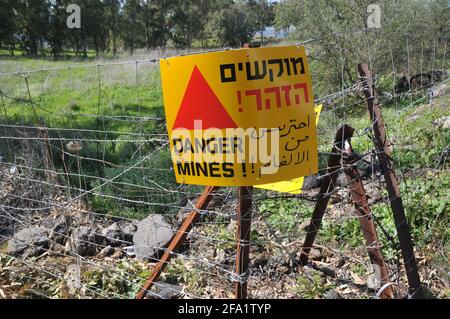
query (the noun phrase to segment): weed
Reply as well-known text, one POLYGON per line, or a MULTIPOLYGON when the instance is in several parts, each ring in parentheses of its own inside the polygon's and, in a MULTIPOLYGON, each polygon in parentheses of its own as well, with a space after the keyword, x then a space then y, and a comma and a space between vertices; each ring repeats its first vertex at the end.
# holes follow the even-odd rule
POLYGON ((296 285, 293 287, 293 291, 303 299, 314 299, 321 298, 326 291, 335 287, 334 285, 326 283, 326 280, 318 274, 314 273, 313 275, 308 277, 302 276, 298 276, 296 285))

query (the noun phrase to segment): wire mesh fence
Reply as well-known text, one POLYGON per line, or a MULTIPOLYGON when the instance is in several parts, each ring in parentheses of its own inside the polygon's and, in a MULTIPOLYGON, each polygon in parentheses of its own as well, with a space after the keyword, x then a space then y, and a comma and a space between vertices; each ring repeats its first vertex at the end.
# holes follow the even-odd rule
MULTIPOLYGON (((0 125, 0 239, 1 246, 0 291, 3 297, 25 296, 51 298, 83 297, 88 298, 133 298, 142 286, 188 212, 193 210, 202 191, 202 187, 176 184, 171 162, 160 89, 157 59, 77 65, 0 73, 0 92, 2 111, 0 125)), ((250 272, 241 277, 235 273, 237 196, 235 189, 219 189, 207 209, 201 209, 201 219, 189 233, 187 242, 176 252, 159 280, 147 294, 148 298, 232 298, 234 282, 247 282, 251 298, 379 297, 386 287, 377 281, 374 268, 367 256, 367 250, 373 247, 364 243, 358 223, 361 216, 356 213, 344 171, 350 167, 357 168, 368 196, 368 205, 378 231, 379 241, 372 245, 381 246, 388 269, 388 283, 399 297, 407 293, 407 284, 396 232, 389 205, 392 200, 387 194, 373 135, 373 124, 368 117, 360 83, 357 79, 350 85, 316 97, 316 104, 323 104, 318 130, 319 146, 319 174, 306 178, 300 193, 287 194, 255 189, 253 196, 250 265, 250 272), (350 163, 341 160, 330 202, 315 244, 310 254, 311 263, 306 266, 300 263, 303 240, 309 230, 311 214, 316 204, 320 185, 328 174, 327 159, 332 154, 334 133, 343 124, 349 124, 355 128, 352 140, 355 160, 350 163)), ((447 232, 436 242, 437 228, 448 225, 448 202, 441 193, 429 194, 417 192, 416 177, 433 178, 448 171, 448 135, 439 122, 424 123, 419 120, 425 108, 445 109, 436 100, 447 95, 448 76, 447 41, 424 40, 422 48, 410 55, 410 46, 398 64, 391 58, 392 70, 374 79, 386 121, 397 172, 402 182, 402 194, 407 210, 422 196, 431 196, 440 203, 430 218, 407 213, 409 219, 424 219, 426 233, 412 238, 421 238, 421 247, 429 247, 446 259, 447 232), (414 134, 405 136, 402 123, 415 122, 427 129, 428 141, 441 143, 434 154, 420 160, 424 146, 414 134), (407 83, 401 80, 405 70, 407 83)), ((449 284, 428 268, 425 253, 416 250, 422 282, 435 292, 449 284)), ((378 61, 370 53, 377 48, 369 46, 367 59, 376 71, 378 61)), ((312 78, 320 78, 321 73, 314 73, 312 78)), ((305 45, 315 45, 314 38, 305 45)))

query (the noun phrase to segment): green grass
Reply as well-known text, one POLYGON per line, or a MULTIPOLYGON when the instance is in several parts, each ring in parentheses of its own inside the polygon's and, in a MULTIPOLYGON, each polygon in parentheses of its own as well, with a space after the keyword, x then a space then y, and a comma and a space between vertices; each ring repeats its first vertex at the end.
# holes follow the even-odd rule
MULTIPOLYGON (((60 128, 88 129, 108 132, 101 135, 95 132, 49 132, 50 137, 63 137, 73 139, 117 139, 117 143, 106 143, 99 146, 95 143, 87 143, 79 155, 85 157, 100 158, 117 166, 106 165, 102 163, 81 162, 82 174, 110 178, 120 173, 123 168, 133 165, 139 159, 136 152, 147 154, 156 148, 150 143, 143 146, 132 140, 165 133, 163 105, 158 66, 154 64, 139 64, 137 72, 135 64, 125 65, 97 67, 84 67, 27 74, 27 80, 15 75, 4 77, 0 87, 3 92, 17 100, 2 98, 0 114, 2 123, 37 125, 44 117, 47 127, 60 128), (148 116, 160 119, 139 123, 113 120, 107 116, 148 116), (123 133, 140 133, 142 136, 127 135, 123 133), (91 117, 85 114, 106 116, 101 118, 91 117), (29 93, 33 102, 29 104, 29 93)), ((445 96, 437 100, 435 107, 424 107, 419 116, 412 122, 411 117, 417 109, 417 104, 426 100, 419 96, 384 103, 382 110, 389 134, 394 143, 394 159, 400 177, 409 172, 436 168, 439 157, 448 145, 450 138, 449 132, 440 130, 432 124, 437 118, 450 115, 448 107, 449 97, 445 96)), ((344 122, 355 128, 357 133, 352 141, 355 152, 364 153, 374 148, 370 138, 363 130, 371 125, 364 103, 358 102, 358 97, 349 97, 341 105, 354 105, 350 108, 339 108, 335 111, 323 112, 319 126, 319 151, 329 153, 337 125, 344 122)), ((102 193, 115 196, 145 200, 151 202, 177 202, 176 198, 167 198, 123 185, 134 184, 152 188, 152 180, 172 189, 177 187, 172 175, 158 172, 157 167, 170 168, 170 160, 168 152, 158 152, 154 160, 143 162, 147 169, 147 181, 143 180, 142 174, 127 174, 112 184, 101 188, 102 193)), ((267 219, 268 225, 281 232, 294 233, 299 220, 309 219, 312 206, 307 204, 301 208, 297 199, 287 200, 267 200, 260 203, 259 210, 267 219)), ((429 211, 431 218, 446 214, 434 212, 443 208, 444 191, 448 186, 447 175, 439 174, 431 178, 437 187, 432 191, 418 186, 426 185, 426 177, 420 176, 415 179, 402 179, 402 187, 409 197, 411 193, 405 185, 412 187, 419 197, 428 194, 424 201, 407 198, 406 203, 413 217, 416 211, 429 211)), ((76 66, 99 63, 103 61, 63 61, 53 62, 47 59, 29 59, 21 57, 1 59, 2 72, 65 66, 69 63, 76 66)), ((327 239, 356 246, 361 244, 359 226, 354 219, 340 223, 325 223, 323 233, 327 239)), ((136 218, 148 213, 148 208, 93 196, 90 202, 99 212, 136 218)), ((99 181, 94 178, 80 178, 75 176, 70 178, 70 184, 83 188, 99 186, 99 181)), ((382 217, 387 228, 391 227, 387 212, 375 206, 374 211, 382 217)), ((68 171, 78 171, 80 163, 76 159, 67 159, 68 171)), ((392 83, 390 78, 382 79, 379 85, 388 90, 392 83)), ((63 166, 56 151, 54 156, 58 170, 62 172, 63 166)), ((414 234, 419 240, 425 230, 419 227, 414 234)), ((326 167, 326 156, 321 156, 320 168, 326 167)), ((162 211, 163 205, 149 210, 157 212, 162 211)), ((446 231, 438 229, 440 236, 446 231)), ((61 145, 53 145, 56 150, 61 145)))
MULTIPOLYGON (((36 126, 44 123, 49 129, 49 137, 55 140, 50 142, 56 170, 62 174, 66 170, 75 174, 69 177, 69 181, 74 187, 88 189, 98 186, 98 177, 111 178, 127 167, 136 163, 139 155, 148 154, 161 142, 139 142, 139 140, 162 139, 165 133, 165 123, 158 64, 138 64, 130 64, 99 67, 76 67, 69 69, 28 73, 26 78, 14 75, 3 77, 0 87, 3 93, 14 99, 3 97, 0 101, 0 120, 2 124, 36 126), (83 140, 83 148, 77 156, 65 156, 65 163, 61 159, 61 151, 65 146, 60 143, 59 138, 70 140, 83 140), (140 118, 149 117, 148 121, 134 122, 123 120, 123 116, 140 118), (82 158, 93 158, 99 161, 78 160, 78 155, 82 158), (115 140, 115 142, 96 143, 95 140, 115 140), (77 174, 93 176, 80 178, 77 174)), ((142 218, 143 213, 135 207, 125 207, 113 200, 101 201, 92 196, 91 203, 98 212, 114 214, 122 213, 128 217, 142 218)), ((52 62, 40 60, 16 59, 14 63, 21 62, 14 66, 13 59, 0 62, 9 71, 65 66, 67 62, 52 62)), ((17 156, 24 152, 18 143, 9 143, 5 140, 0 140, 0 149, 9 151, 2 151, 7 162, 17 162, 17 156)), ((111 185, 99 188, 102 193, 125 198, 137 190, 123 189, 123 184, 118 191, 113 191, 111 185)), ((143 174, 134 175, 125 173, 125 177, 118 182, 148 186, 149 182, 143 181, 143 174)), ((151 163, 158 163, 167 169, 170 161, 166 154, 158 153, 151 163)), ((167 176, 159 176, 150 164, 142 163, 148 166, 147 178, 161 179, 167 176)), ((2 128, 2 133, 21 137, 19 130, 2 128)), ((174 179, 171 175, 167 177, 170 185, 163 183, 170 188, 176 187, 174 179)), ((91 62, 75 62, 75 66, 91 65, 91 62)), ((145 215, 152 211, 147 206, 145 215)), ((156 197, 150 200, 146 197, 147 201, 157 201, 156 197)))
MULTIPOLYGON (((138 143, 136 139, 148 139, 157 134, 166 134, 158 65, 152 64, 140 64, 136 73, 135 64, 98 67, 83 67, 27 74, 27 79, 14 75, 3 77, 0 83, 0 90, 15 99, 0 98, 0 123, 36 126, 45 118, 45 125, 51 128, 75 129, 75 131, 49 131, 49 137, 75 140, 98 139, 117 139, 115 143, 86 142, 77 156, 66 156, 64 164, 61 159, 61 146, 59 141, 52 141, 52 155, 63 185, 69 183, 74 188, 93 189, 97 190, 88 198, 90 208, 98 213, 127 218, 141 219, 151 213, 175 213, 182 197, 199 191, 198 187, 177 185, 171 168, 170 155, 167 148, 159 149, 160 143, 138 143), (141 123, 114 120, 110 116, 146 116, 158 119, 141 123), (127 168, 138 163, 142 169, 120 174, 127 168), (109 179, 119 176, 114 182, 103 185, 99 178, 109 179), (169 195, 158 187, 181 191, 169 195), (79 157, 99 159, 99 161, 80 160, 79 157), (140 162, 146 154, 153 154, 151 158, 140 162), (65 169, 74 174, 65 179, 65 169), (80 132, 81 128, 95 132, 80 132), (95 115, 105 115, 99 119, 95 115), (32 100, 30 104, 28 90, 32 100)), ((390 137, 394 144, 394 158, 401 191, 415 246, 418 251, 427 251, 437 269, 446 269, 448 262, 439 251, 429 251, 429 245, 440 245, 440 249, 448 252, 450 248, 449 237, 450 209, 448 195, 450 176, 447 163, 439 165, 439 158, 450 143, 450 133, 433 124, 436 119, 450 115, 450 96, 446 95, 437 99, 432 106, 417 106, 428 101, 421 96, 411 97, 383 104, 382 111, 390 137)), ((355 151, 362 154, 373 149, 373 143, 363 130, 371 125, 365 105, 352 96, 341 103, 354 106, 322 113, 319 125, 319 152, 329 152, 338 123, 346 123, 357 129, 352 144, 355 151)), ((314 204, 297 198, 259 200, 256 206, 271 233, 291 240, 301 238, 306 234, 298 229, 298 225, 310 218, 314 204)), ((329 218, 325 217, 317 240, 330 247, 347 248, 360 247, 364 242, 357 218, 329 218)), ((395 262, 399 256, 394 221, 388 204, 380 203, 370 207, 379 224, 378 233, 383 246, 384 257, 389 262, 395 262)), ((0 72, 13 72, 71 65, 82 66, 108 61, 72 60, 54 62, 47 58, 30 59, 18 56, 0 59, 0 72)), ((167 282, 184 282, 190 292, 203 294, 206 279, 201 269, 189 269, 177 258, 168 268, 164 278, 167 282)), ((137 288, 118 278, 109 279, 98 272, 85 272, 82 279, 90 286, 107 291, 116 296, 125 295, 134 296, 137 288)), ((334 287, 317 274, 309 278, 299 277, 292 290, 303 298, 318 298, 334 287)), ((213 223, 202 228, 205 233, 223 241, 217 248, 226 250, 234 248, 235 234, 224 225, 217 226, 213 223)), ((22 163, 20 158, 26 156, 29 149, 22 148, 21 144, 0 140, 0 154, 9 162, 22 163)), ((23 136, 17 130, 0 128, 1 135, 23 136)), ((391 78, 381 80, 381 85, 389 90, 391 78)), ((326 168, 327 155, 320 157, 320 168, 326 168)), ((355 266, 351 271, 363 275, 365 269, 355 266)), ((139 273, 139 282, 148 277, 149 272, 139 273)), ((256 233, 252 233, 252 239, 258 240, 256 233)), ((255 190, 258 195, 267 191, 255 190)))
MULTIPOLYGON (((51 49, 45 49, 39 50, 38 55, 34 57, 30 57, 26 56, 26 52, 16 48, 14 51, 12 57, 9 50, 5 49, 0 49, 0 57, 3 59, 19 59, 21 58, 30 60, 31 59, 54 59, 51 49)), ((82 53, 80 53, 78 57, 73 50, 65 50, 59 55, 58 59, 60 60, 77 58, 78 59, 86 59, 86 58, 82 57, 82 53)), ((87 50, 87 60, 88 59, 92 59, 96 57, 96 53, 95 50, 87 50)), ((102 56, 111 56, 112 58, 112 53, 103 53, 102 56)))
POLYGON ((56 60, 50 55, 42 55, 35 57, 22 56, 22 52, 15 52, 15 56, 10 56, 9 53, 6 54, 5 50, 0 50, 0 72, 4 73, 31 70, 38 70, 48 68, 53 68, 74 65, 78 65, 78 66, 95 63, 99 63, 112 62, 112 59, 108 57, 96 58, 90 51, 88 54, 88 58, 76 57, 69 52, 58 60, 56 60))
MULTIPOLYGON (((2 114, 10 121, 32 123, 37 121, 36 116, 45 118, 47 125, 55 127, 65 127, 71 123, 73 127, 88 128, 96 128, 97 124, 90 117, 77 116, 83 114, 88 114, 112 116, 149 116, 162 115, 162 96, 161 92, 158 67, 154 64, 139 64, 137 71, 135 64, 97 67, 80 67, 91 63, 80 62, 73 64, 75 68, 26 74, 26 79, 22 76, 13 75, 2 77, 2 84, 0 88, 4 94, 15 99, 2 98, 2 114)), ((38 69, 48 67, 46 61, 24 59, 20 61, 19 66, 13 66, 14 63, 2 62, 3 70, 7 72, 28 69, 38 69)), ((123 123, 102 123, 110 130, 126 132, 132 131, 135 127, 123 123)), ((67 66, 67 62, 51 62, 51 67, 55 68, 67 66)))
MULTIPOLYGON (((448 169, 448 162, 439 164, 439 159, 450 143, 450 132, 433 124, 437 119, 450 115, 450 98, 448 94, 436 99, 432 106, 427 105, 428 100, 421 95, 394 101, 383 105, 382 112, 394 150, 393 154, 396 172, 400 179, 400 188, 414 243, 418 249, 423 249, 432 243, 442 243, 443 247, 449 246, 450 202, 448 192, 450 175, 448 169)), ((325 112, 321 117, 318 128, 319 132, 319 151, 329 152, 337 123, 346 123, 352 126, 357 132, 352 140, 353 149, 362 155, 374 148, 368 134, 364 133, 364 129, 370 127, 371 123, 364 104, 354 106, 351 112, 325 112)), ((280 232, 295 234, 299 220, 307 220, 310 214, 311 206, 299 203, 292 199, 285 200, 266 200, 259 204, 259 210, 265 215, 269 225, 280 232)), ((340 247, 360 247, 364 241, 357 218, 328 219, 325 217, 318 238, 322 242, 340 247)), ((398 246, 395 226, 389 205, 385 203, 372 205, 371 209, 383 228, 391 237, 387 237, 378 226, 378 233, 383 244, 383 252, 387 260, 395 260, 398 256, 398 246)), ((323 160, 319 167, 325 168, 327 162, 323 160)), ((432 257, 439 259, 439 253, 432 257)), ((303 234, 297 231, 299 237, 303 234)), ((386 190, 382 195, 387 196, 386 190)), ((445 264, 445 260, 440 263, 445 264)))
POLYGON ((312 207, 309 205, 302 205, 299 199, 293 198, 291 199, 285 199, 281 200, 277 199, 269 199, 261 201, 258 205, 258 209, 260 214, 265 217, 268 227, 273 230, 278 231, 284 235, 296 233, 297 228, 299 221, 309 219, 312 213, 312 207))

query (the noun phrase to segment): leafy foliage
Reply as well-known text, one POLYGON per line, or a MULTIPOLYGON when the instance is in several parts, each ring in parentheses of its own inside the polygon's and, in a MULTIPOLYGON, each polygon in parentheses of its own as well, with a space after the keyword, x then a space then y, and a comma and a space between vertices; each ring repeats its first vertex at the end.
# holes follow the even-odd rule
POLYGON ((310 277, 299 276, 297 279, 297 284, 293 289, 295 293, 299 295, 303 299, 314 299, 321 298, 326 291, 333 288, 334 286, 326 283, 326 280, 317 273, 315 273, 310 277))

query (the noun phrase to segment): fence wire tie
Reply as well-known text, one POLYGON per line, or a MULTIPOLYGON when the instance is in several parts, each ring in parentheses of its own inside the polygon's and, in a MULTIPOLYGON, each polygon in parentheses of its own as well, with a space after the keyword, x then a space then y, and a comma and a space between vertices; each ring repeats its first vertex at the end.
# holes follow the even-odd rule
POLYGON ((192 212, 192 210, 197 212, 198 213, 203 217, 207 215, 208 214, 208 210, 201 210, 194 205, 190 199, 188 199, 188 203, 189 203, 191 207, 190 209, 192 212))
POLYGON ((245 272, 241 274, 234 273, 230 274, 230 280, 233 282, 237 282, 241 284, 247 283, 251 273, 250 269, 247 269, 246 272, 245 272))

